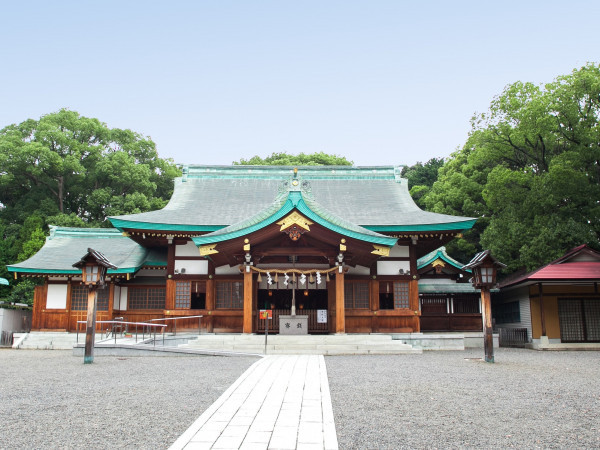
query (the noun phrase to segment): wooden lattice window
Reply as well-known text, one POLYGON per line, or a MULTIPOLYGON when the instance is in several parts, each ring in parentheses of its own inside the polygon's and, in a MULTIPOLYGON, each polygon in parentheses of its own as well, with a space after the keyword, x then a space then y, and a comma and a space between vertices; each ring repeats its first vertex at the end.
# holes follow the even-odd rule
POLYGON ((344 285, 344 294, 345 308, 352 309, 369 309, 369 282, 346 282, 344 285))
POLYGON ((519 323, 521 321, 520 316, 520 307, 518 301, 517 301, 494 305, 494 308, 492 312, 493 317, 497 324, 515 323, 519 323))
MULTIPOLYGON (((87 307, 89 288, 86 286, 72 286, 71 291, 71 311, 86 311, 87 307)), ((108 311, 109 303, 109 288, 97 289, 97 311, 108 311)))
POLYGON ((216 283, 216 309, 243 309, 243 286, 242 282, 231 282, 224 281, 216 283))
POLYGON ((448 314, 448 307, 447 300, 446 296, 442 296, 434 294, 421 294, 421 310, 423 315, 432 314, 441 314, 445 315, 448 314))
POLYGON ((189 309, 191 305, 191 281, 176 281, 175 298, 175 308, 185 309, 189 309))
POLYGON ((600 342, 600 299, 567 298, 569 299, 558 299, 558 309, 561 338, 561 342, 600 342))
POLYGON ((409 286, 409 282, 394 282, 393 288, 394 292, 394 309, 404 309, 410 307, 409 286))
POLYGON ((128 309, 164 309, 165 305, 166 289, 163 287, 135 287, 137 288, 130 287, 128 292, 129 296, 128 309))

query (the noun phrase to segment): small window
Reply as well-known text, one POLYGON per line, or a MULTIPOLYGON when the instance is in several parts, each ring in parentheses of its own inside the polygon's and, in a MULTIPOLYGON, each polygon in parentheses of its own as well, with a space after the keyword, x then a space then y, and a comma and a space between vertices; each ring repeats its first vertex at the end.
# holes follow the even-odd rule
POLYGON ((191 304, 191 281, 176 281, 175 300, 175 308, 182 309, 189 309, 191 304))
POLYGON ((517 323, 521 321, 520 316, 520 309, 518 301, 511 302, 495 305, 492 311, 492 315, 496 322, 496 324, 517 323))
MULTIPOLYGON (((87 307, 89 288, 85 286, 72 286, 71 291, 71 311, 87 311, 87 307)), ((106 288, 97 290, 97 311, 108 311, 109 301, 109 290, 107 286, 106 288)))
POLYGON ((394 282, 394 309, 405 309, 410 307, 409 296, 409 283, 405 282, 394 282))
POLYGON ((128 292, 129 294, 129 309, 165 309, 165 304, 166 290, 164 287, 142 288, 136 288, 130 287, 128 292))
POLYGON ((216 309, 243 309, 243 286, 242 282, 216 282, 216 309))
POLYGON ((369 282, 346 282, 344 285, 344 292, 345 308, 352 309, 369 309, 369 282))

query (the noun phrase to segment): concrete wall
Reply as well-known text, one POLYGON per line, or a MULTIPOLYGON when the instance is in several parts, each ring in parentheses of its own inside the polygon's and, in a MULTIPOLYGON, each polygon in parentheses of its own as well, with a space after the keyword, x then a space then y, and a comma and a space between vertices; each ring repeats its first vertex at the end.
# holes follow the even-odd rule
POLYGON ((0 308, 0 332, 29 332, 31 328, 31 323, 32 311, 26 310, 17 310, 0 308))

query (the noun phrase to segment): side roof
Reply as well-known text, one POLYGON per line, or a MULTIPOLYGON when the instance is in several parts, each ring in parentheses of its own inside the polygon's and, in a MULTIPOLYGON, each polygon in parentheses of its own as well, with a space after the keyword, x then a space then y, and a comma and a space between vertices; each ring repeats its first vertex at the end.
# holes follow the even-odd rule
POLYGON ((79 274, 82 270, 72 267, 91 248, 100 252, 117 268, 108 270, 108 274, 127 273, 134 273, 144 265, 161 266, 166 265, 166 255, 153 250, 148 250, 122 234, 119 230, 112 228, 75 228, 51 226, 51 230, 42 249, 26 261, 6 266, 10 272, 44 274, 79 274))
MULTIPOLYGON (((129 228, 192 231, 213 231, 241 222, 272 205, 280 190, 282 183, 286 183, 293 176, 294 166, 186 166, 182 177, 176 179, 174 193, 168 204, 161 210, 137 214, 110 217, 112 224, 119 229, 129 228)), ((332 214, 352 223, 374 231, 409 231, 460 230, 471 229, 476 218, 453 216, 422 211, 410 197, 407 180, 400 177, 401 167, 301 166, 298 170, 298 178, 303 182, 308 182, 307 186, 316 202, 332 214)))
MULTIPOLYGON (((449 256, 446 252, 446 248, 443 246, 435 250, 422 257, 417 260, 417 268, 421 269, 431 263, 438 259, 440 259, 453 266, 459 270, 463 270, 464 264, 459 262, 453 258, 449 256)), ((471 269, 466 269, 465 272, 471 272, 471 269)))
POLYGON ((568 251, 561 257, 540 268, 526 274, 507 279, 500 283, 499 287, 504 288, 530 284, 537 282, 562 281, 600 281, 600 253, 592 249, 585 245, 582 245, 568 251))

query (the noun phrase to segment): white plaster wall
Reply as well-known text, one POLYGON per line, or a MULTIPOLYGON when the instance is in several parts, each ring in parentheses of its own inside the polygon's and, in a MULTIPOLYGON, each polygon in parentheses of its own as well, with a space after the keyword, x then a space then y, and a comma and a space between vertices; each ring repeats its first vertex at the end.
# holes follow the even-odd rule
POLYGON ((348 275, 367 276, 371 275, 370 274, 370 268, 362 266, 357 266, 355 267, 350 267, 348 271, 348 275))
POLYGON ((409 257, 409 247, 407 246, 400 246, 397 244, 391 248, 389 257, 409 257))
POLYGON ((377 261, 377 275, 399 275, 399 270, 402 269, 406 272, 410 270, 410 261, 377 261))
POLYGON ((11 332, 29 332, 31 327, 31 321, 32 311, 22 310, 12 310, 0 308, 0 331, 11 332))
POLYGON ((117 310, 120 309, 120 301, 121 287, 119 286, 115 286, 114 289, 113 308, 117 310))
POLYGON ((48 287, 46 306, 46 309, 65 309, 67 301, 67 284, 49 284, 48 287))
POLYGON ((215 274, 218 275, 238 275, 241 273, 239 270, 238 266, 233 266, 226 265, 215 268, 215 274))
POLYGON ((175 257, 199 257, 199 252, 198 247, 192 242, 188 242, 184 245, 175 245, 175 257))
POLYGON ((185 269, 185 274, 208 274, 208 260, 175 260, 175 273, 183 273, 181 269, 185 269))
POLYGON ((128 288, 126 287, 121 287, 120 291, 120 305, 118 309, 123 310, 127 310, 127 300, 128 288))

